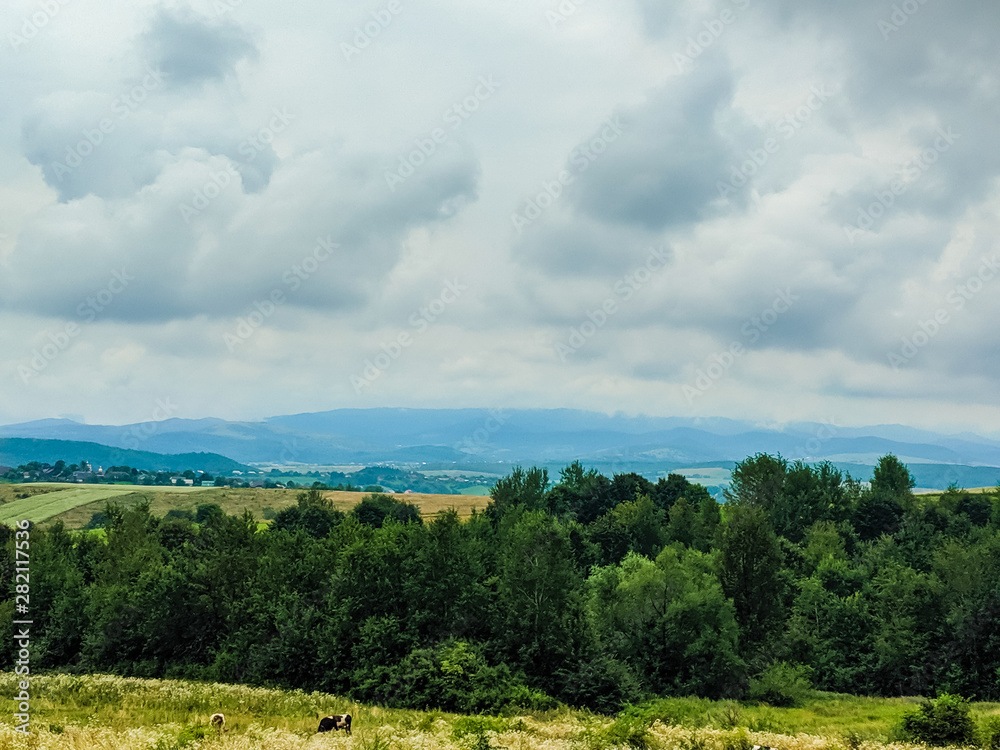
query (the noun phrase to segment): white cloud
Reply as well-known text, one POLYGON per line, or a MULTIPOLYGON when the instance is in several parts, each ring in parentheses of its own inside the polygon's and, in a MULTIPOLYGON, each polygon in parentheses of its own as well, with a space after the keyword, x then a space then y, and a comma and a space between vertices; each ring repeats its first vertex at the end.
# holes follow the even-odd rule
MULTIPOLYGON (((23 44, 2 39, 0 135, 0 306, 0 422, 82 412, 91 421, 131 421, 147 417, 157 398, 173 398, 181 416, 255 417, 352 405, 549 406, 756 418, 990 425, 997 385, 996 280, 980 278, 981 291, 966 288, 997 252, 1000 157, 994 143, 1000 96, 995 3, 915 1, 903 24, 887 31, 894 4, 696 0, 672 6, 587 0, 554 24, 547 11, 567 4, 400 3, 385 23, 385 3, 347 6, 237 2, 139 5, 116 0, 90 12, 70 0, 23 44), (747 348, 703 396, 689 402, 682 387, 736 341, 747 348), (402 333, 414 339, 360 395, 350 379, 402 333), (447 279, 468 287, 433 324, 417 332, 410 317, 439 295, 447 279), (669 261, 626 296, 620 286, 656 246, 669 249, 669 261), (610 299, 615 309, 565 358, 557 350, 610 299), (754 323, 783 292, 797 299, 764 330, 754 323), (916 352, 894 369, 890 356, 909 340, 916 352), (349 60, 341 45, 356 43, 359 29, 371 39, 349 60), (523 226, 511 221, 531 204, 547 203, 523 226), (948 315, 924 344, 920 334, 943 308, 948 315), (942 129, 958 134, 946 149, 934 147, 942 129), (226 344, 243 321, 252 333, 226 344), (60 347, 67 324, 80 329, 60 347)), ((0 27, 21 36, 38 5, 14 0, 0 11, 0 27)))

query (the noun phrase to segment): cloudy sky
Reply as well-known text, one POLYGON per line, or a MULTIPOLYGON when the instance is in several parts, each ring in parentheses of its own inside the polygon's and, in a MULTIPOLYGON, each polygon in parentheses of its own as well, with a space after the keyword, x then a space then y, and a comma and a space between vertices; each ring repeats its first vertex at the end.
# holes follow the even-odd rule
POLYGON ((840 0, 407 0, 279 3, 272 0, 5 0, 0 12, 0 424, 56 416, 120 424, 170 416, 251 419, 286 413, 366 406, 572 407, 611 412, 972 428, 992 432, 1000 422, 1000 180, 1000 46, 1000 5, 993 0, 840 0))

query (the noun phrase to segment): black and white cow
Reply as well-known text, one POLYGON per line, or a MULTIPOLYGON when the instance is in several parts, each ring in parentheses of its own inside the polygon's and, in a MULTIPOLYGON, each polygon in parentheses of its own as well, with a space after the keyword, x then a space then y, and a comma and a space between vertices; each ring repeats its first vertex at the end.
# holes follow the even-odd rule
POLYGON ((317 732, 338 731, 336 730, 344 729, 347 735, 351 735, 351 722, 352 718, 350 714, 338 715, 327 716, 321 719, 317 732))

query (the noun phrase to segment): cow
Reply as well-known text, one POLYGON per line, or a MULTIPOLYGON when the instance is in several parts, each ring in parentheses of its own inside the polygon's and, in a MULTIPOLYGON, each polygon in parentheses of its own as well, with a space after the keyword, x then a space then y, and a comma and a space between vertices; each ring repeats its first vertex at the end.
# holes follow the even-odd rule
POLYGON ((210 725, 220 731, 222 731, 224 727, 225 723, 225 716, 221 713, 214 713, 210 718, 210 725))
POLYGON ((336 730, 344 729, 347 735, 351 735, 351 724, 352 718, 350 714, 338 715, 327 716, 321 719, 317 732, 338 731, 336 730))

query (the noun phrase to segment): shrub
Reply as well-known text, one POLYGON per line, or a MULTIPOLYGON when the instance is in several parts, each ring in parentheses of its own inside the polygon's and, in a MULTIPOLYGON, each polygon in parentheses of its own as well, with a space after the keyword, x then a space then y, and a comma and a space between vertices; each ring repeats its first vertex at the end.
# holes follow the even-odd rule
POLYGON ((739 704, 735 701, 723 701, 718 704, 717 709, 713 716, 714 723, 725 729, 734 729, 739 726, 741 718, 742 710, 739 704))
POLYGON ((745 728, 741 728, 736 731, 722 738, 723 750, 750 750, 754 745, 750 738, 749 731, 745 728))
POLYGON ((557 674, 558 681, 561 685, 561 697, 565 702, 590 709, 596 712, 611 715, 621 710, 624 706, 641 700, 643 696, 640 684, 628 666, 613 658, 601 655, 589 660, 581 661, 573 670, 560 670, 557 674))
POLYGON ((84 530, 91 530, 106 527, 108 520, 107 514, 103 511, 99 511, 92 514, 90 521, 84 526, 84 530))
POLYGON ((199 524, 203 524, 207 523, 214 518, 219 518, 225 516, 225 512, 218 504, 212 503, 202 504, 197 505, 195 516, 195 522, 199 524))
POLYGON ((383 494, 376 493, 363 497, 361 502, 354 507, 351 512, 362 524, 379 529, 388 517, 401 523, 422 523, 419 508, 414 505, 383 494))
POLYGON ((995 715, 987 718, 980 728, 980 745, 989 750, 1000 750, 1000 716, 995 715))
POLYGON ((482 655, 478 647, 463 640, 449 640, 432 648, 414 649, 397 664, 389 666, 381 665, 356 670, 353 674, 355 685, 352 695, 359 699, 419 710, 432 708, 463 713, 498 713, 512 706, 533 711, 552 709, 558 705, 557 701, 540 691, 525 685, 522 676, 512 673, 506 664, 490 664, 482 655))
POLYGON ((901 723, 902 732, 908 738, 914 741, 936 746, 973 744, 975 740, 975 726, 970 714, 969 702, 962 697, 945 693, 933 700, 927 700, 921 703, 917 710, 904 716, 901 723))
POLYGON ((174 747, 180 749, 192 744, 197 743, 211 736, 208 728, 201 726, 191 726, 182 730, 178 736, 176 745, 174 747))
POLYGON ((612 724, 599 733, 599 747, 618 746, 627 746, 636 750, 646 750, 651 746, 652 736, 650 732, 651 722, 640 712, 627 710, 618 715, 612 724))
POLYGON ((805 665, 792 665, 785 662, 776 662, 770 666, 757 678, 751 679, 747 699, 766 703, 778 707, 793 707, 800 706, 810 697, 811 691, 810 674, 812 669, 805 665))
POLYGON ((490 733, 496 735, 504 732, 506 722, 501 719, 483 716, 466 716, 456 720, 453 725, 453 737, 471 750, 494 750, 499 747, 492 744, 490 733))

